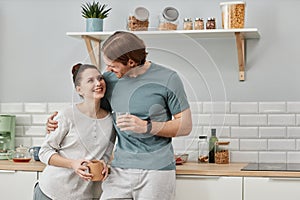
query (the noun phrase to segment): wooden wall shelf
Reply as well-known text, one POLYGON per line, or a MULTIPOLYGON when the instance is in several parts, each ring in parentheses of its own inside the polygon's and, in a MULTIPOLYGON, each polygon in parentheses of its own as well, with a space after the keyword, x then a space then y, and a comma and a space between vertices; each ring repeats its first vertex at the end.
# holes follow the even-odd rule
MULTIPOLYGON (((238 58, 239 70, 239 80, 244 82, 245 78, 245 41, 248 39, 259 39, 260 37, 259 33, 257 28, 245 28, 243 29, 222 29, 200 30, 186 30, 164 31, 135 31, 134 33, 138 35, 142 38, 155 38, 159 39, 163 35, 168 35, 183 34, 188 37, 195 38, 235 38, 236 42, 238 58)), ((84 39, 86 44, 89 55, 92 63, 99 67, 101 63, 100 60, 100 52, 101 42, 108 38, 108 37, 114 33, 114 32, 67 32, 67 35, 75 38, 84 39)))

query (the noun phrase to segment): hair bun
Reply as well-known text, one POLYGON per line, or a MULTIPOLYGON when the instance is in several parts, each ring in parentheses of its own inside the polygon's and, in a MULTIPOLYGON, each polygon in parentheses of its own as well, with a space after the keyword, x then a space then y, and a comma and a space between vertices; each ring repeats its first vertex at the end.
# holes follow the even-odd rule
POLYGON ((76 76, 76 75, 78 72, 78 71, 82 65, 81 63, 78 63, 72 67, 72 74, 76 76))

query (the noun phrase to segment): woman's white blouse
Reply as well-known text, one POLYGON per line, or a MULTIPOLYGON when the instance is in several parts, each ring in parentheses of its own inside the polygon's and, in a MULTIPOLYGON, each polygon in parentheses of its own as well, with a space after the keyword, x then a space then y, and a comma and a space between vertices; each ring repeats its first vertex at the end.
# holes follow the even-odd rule
POLYGON ((42 191, 49 197, 53 199, 84 199, 99 198, 101 193, 101 182, 97 182, 85 181, 76 174, 73 169, 52 166, 48 164, 50 159, 53 154, 58 153, 63 157, 74 159, 86 159, 90 160, 95 159, 103 159, 107 162, 111 155, 114 146, 115 138, 115 132, 113 127, 111 114, 108 114, 105 118, 99 119, 90 118, 79 111, 76 105, 73 105, 58 115, 57 119, 58 123, 58 128, 53 132, 46 135, 46 138, 40 150, 39 156, 41 161, 47 165, 39 181, 39 185, 42 191))

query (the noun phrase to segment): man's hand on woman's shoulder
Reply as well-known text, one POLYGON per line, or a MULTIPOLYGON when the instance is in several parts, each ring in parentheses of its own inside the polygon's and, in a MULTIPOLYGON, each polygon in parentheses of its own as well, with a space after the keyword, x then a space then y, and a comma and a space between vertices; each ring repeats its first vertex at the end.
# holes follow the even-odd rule
POLYGON ((46 126, 46 130, 49 135, 51 131, 55 131, 56 129, 57 127, 58 129, 58 123, 55 119, 54 121, 54 117, 56 117, 58 113, 56 110, 47 120, 46 126))

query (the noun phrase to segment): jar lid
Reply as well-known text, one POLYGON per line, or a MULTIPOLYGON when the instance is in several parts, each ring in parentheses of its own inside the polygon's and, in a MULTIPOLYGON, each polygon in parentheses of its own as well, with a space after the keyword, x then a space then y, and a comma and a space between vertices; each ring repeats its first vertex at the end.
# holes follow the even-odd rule
POLYGON ((195 18, 195 21, 203 21, 203 18, 195 18))
POLYGON ((172 7, 167 7, 162 11, 164 12, 162 14, 164 18, 170 21, 176 21, 179 15, 179 14, 178 10, 172 7))
POLYGON ((215 18, 213 17, 209 17, 211 18, 207 18, 207 20, 215 20, 215 18))
POLYGON ((184 18, 184 22, 192 22, 192 19, 190 18, 184 18))
POLYGON ((146 21, 149 17, 149 12, 146 8, 142 7, 137 7, 136 9, 135 7, 134 14, 135 18, 141 21, 146 21))
POLYGON ((20 146, 16 148, 16 152, 22 152, 20 153, 25 152, 26 152, 30 149, 27 147, 25 147, 21 145, 20 146))
POLYGON ((207 139, 207 136, 205 135, 201 135, 200 134, 199 139, 207 139))
POLYGON ((216 145, 229 145, 230 142, 228 141, 220 141, 216 142, 216 145))
POLYGON ((232 1, 230 2, 222 2, 221 1, 220 6, 226 5, 239 4, 245 4, 245 2, 241 1, 232 1))

